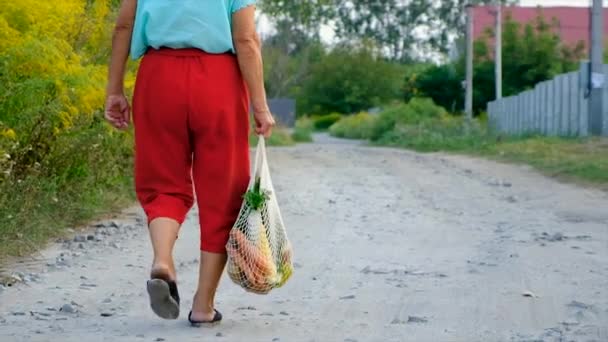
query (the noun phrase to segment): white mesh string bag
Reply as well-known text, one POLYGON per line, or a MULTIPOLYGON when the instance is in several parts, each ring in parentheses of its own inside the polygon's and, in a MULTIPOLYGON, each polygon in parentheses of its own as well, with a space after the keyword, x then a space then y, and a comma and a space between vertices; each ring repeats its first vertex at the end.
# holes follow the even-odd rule
POLYGON ((287 281, 293 272, 291 244, 288 239, 272 183, 267 160, 264 137, 260 137, 257 147, 252 177, 237 220, 231 231, 227 245, 228 261, 227 271, 231 280, 248 291, 258 294, 266 294, 273 289, 283 286, 287 281))

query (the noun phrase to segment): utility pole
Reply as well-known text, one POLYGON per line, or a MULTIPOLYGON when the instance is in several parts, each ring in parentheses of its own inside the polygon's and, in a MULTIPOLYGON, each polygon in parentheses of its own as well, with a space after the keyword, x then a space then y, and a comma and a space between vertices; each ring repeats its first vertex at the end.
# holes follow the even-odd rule
POLYGON ((593 0, 593 4, 591 12, 591 52, 590 50, 591 64, 590 91, 589 108, 589 130, 592 135, 597 135, 608 134, 608 128, 603 128, 603 104, 602 98, 603 88, 605 84, 603 68, 603 11, 602 0, 593 0))
POLYGON ((495 68, 496 90, 496 100, 500 100, 502 97, 502 1, 498 0, 496 8, 496 17, 495 40, 495 68))
POLYGON ((466 22, 467 29, 466 38, 466 83, 465 106, 466 117, 469 124, 472 120, 473 116, 473 24, 473 6, 469 4, 466 7, 466 22))

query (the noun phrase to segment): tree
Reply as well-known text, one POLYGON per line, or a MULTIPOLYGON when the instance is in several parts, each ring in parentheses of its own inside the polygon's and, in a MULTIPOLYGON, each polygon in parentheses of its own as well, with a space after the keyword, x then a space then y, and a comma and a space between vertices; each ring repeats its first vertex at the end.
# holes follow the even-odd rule
POLYGON ((414 88, 408 88, 406 95, 406 102, 410 99, 410 93, 414 93, 417 91, 433 100, 436 104, 441 106, 452 112, 457 112, 463 109, 464 102, 461 73, 454 64, 445 64, 443 65, 433 65, 413 79, 414 88))
MULTIPOLYGON (((563 45, 557 32, 559 32, 559 22, 554 18, 550 23, 543 17, 540 9, 538 15, 533 22, 523 25, 515 21, 508 15, 503 30, 503 73, 504 91, 506 96, 512 95, 533 87, 540 82, 550 79, 560 74, 576 70, 579 62, 585 55, 585 47, 583 41, 574 46, 563 45)), ((475 58, 477 63, 494 62, 493 54, 486 48, 485 53, 478 53, 475 58)), ((491 29, 478 43, 487 45, 488 40, 494 35, 491 29)))
MULTIPOLYGON (((445 1, 419 0, 338 0, 336 6, 337 10, 333 19, 336 25, 338 37, 345 39, 357 39, 364 38, 371 39, 384 48, 386 56, 395 61, 409 61, 413 59, 427 58, 433 55, 445 55, 450 47, 465 31, 465 7, 467 3, 475 5, 493 3, 493 0, 449 0, 445 1)), ((516 2, 513 0, 505 0, 504 3, 516 2)))
POLYGON ((298 113, 321 114, 336 112, 349 114, 365 110, 377 105, 399 98, 401 77, 400 66, 386 61, 378 56, 369 45, 362 44, 357 46, 349 45, 338 46, 328 54, 318 63, 314 65, 309 76, 305 81, 301 90, 298 95, 298 113))
MULTIPOLYGON (((520 24, 508 16, 504 24, 503 35, 503 89, 505 96, 513 95, 534 87, 538 83, 552 78, 560 74, 576 70, 579 62, 585 55, 584 44, 580 43, 575 46, 569 46, 562 44, 557 29, 559 23, 554 20, 550 23, 545 20, 541 11, 534 22, 524 25, 520 24)), ((415 87, 422 95, 430 96, 434 101, 451 111, 455 102, 457 108, 461 108, 463 94, 462 87, 459 81, 464 79, 465 71, 464 58, 456 62, 446 65, 429 68, 416 78, 415 87)), ((475 42, 474 55, 474 110, 478 113, 485 110, 487 103, 495 98, 494 52, 489 48, 488 40, 493 37, 493 30, 488 30, 485 36, 475 42)))
POLYGON ((416 28, 428 24, 429 18, 428 14, 432 6, 428 0, 413 0, 406 3, 398 0, 358 0, 356 1, 343 1, 338 5, 336 23, 338 36, 347 39, 358 39, 362 38, 371 39, 384 49, 386 54, 391 60, 400 61, 406 60, 413 55, 413 46, 422 39, 416 35, 416 28))
POLYGON ((271 36, 264 38, 263 46, 265 82, 268 96, 273 98, 277 97, 294 96, 294 90, 303 80, 308 74, 312 65, 321 59, 324 54, 324 48, 318 39, 307 37, 306 33, 299 30, 292 30, 289 21, 281 21, 276 24, 276 33, 271 36))
MULTIPOLYGON (((437 43, 442 52, 447 52, 448 47, 455 42, 463 47, 465 43, 464 38, 466 31, 466 8, 467 4, 475 6, 496 4, 496 0, 441 0, 435 14, 437 19, 435 23, 435 27, 440 33, 437 37, 437 43)), ((499 0, 502 5, 508 5, 517 4, 519 0, 499 0)))
POLYGON ((300 31, 305 33, 311 37, 318 37, 320 25, 327 22, 334 17, 333 10, 335 0, 318 0, 296 1, 274 0, 261 0, 260 7, 263 12, 279 22, 288 22, 291 29, 300 31))

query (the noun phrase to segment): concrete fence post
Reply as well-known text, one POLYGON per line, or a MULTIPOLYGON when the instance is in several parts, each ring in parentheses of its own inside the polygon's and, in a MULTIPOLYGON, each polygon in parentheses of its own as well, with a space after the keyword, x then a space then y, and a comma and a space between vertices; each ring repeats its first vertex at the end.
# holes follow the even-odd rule
POLYGON ((531 115, 530 108, 530 92, 529 90, 525 92, 523 97, 524 103, 523 117, 524 117, 522 130, 522 134, 527 134, 529 127, 531 115))
POLYGON ((578 105, 578 99, 580 95, 578 89, 578 72, 572 72, 568 74, 569 102, 569 116, 568 125, 569 129, 568 136, 579 136, 578 122, 578 118, 580 115, 578 105))
POLYGON ((528 105, 527 103, 528 111, 528 116, 527 114, 528 119, 526 124, 526 128, 524 131, 525 135, 531 133, 534 128, 534 116, 536 116, 536 112, 534 109, 534 90, 528 90, 528 105))
POLYGON ((535 133, 537 112, 536 107, 537 102, 535 89, 531 89, 533 90, 530 90, 530 102, 529 106, 530 110, 530 126, 528 130, 528 133, 535 133))
POLYGON ((495 113, 495 117, 494 124, 495 125, 494 130, 497 132, 501 132, 503 129, 502 123, 501 119, 502 120, 504 116, 504 110, 502 109, 504 101, 502 98, 494 102, 493 109, 495 113))
POLYGON ((550 80, 547 85, 547 113, 546 117, 547 123, 547 135, 554 136, 556 132, 555 129, 555 121, 554 119, 556 115, 555 91, 556 87, 556 80, 550 80))
POLYGON ((563 135, 562 118, 564 111, 564 101, 562 101, 562 98, 564 90, 564 80, 560 75, 555 78, 556 83, 555 92, 555 96, 553 100, 555 101, 555 134, 559 136, 563 135))
POLYGON ((508 125, 509 121, 509 105, 508 107, 509 102, 509 98, 504 98, 502 99, 503 103, 502 110, 501 129, 501 133, 508 133, 508 129, 509 129, 508 125))
POLYGON ((524 93, 523 100, 522 105, 523 103, 523 107, 521 113, 521 126, 519 126, 519 134, 525 134, 526 132, 526 125, 530 116, 530 106, 529 108, 530 100, 530 93, 524 93))
POLYGON ((487 110, 488 119, 488 123, 490 130, 494 130, 496 126, 495 120, 494 105, 495 101, 493 102, 488 102, 487 105, 486 112, 487 110))
POLYGON ((541 107, 541 92, 539 88, 535 87, 534 93, 535 115, 535 124, 534 131, 535 135, 540 133, 540 129, 541 107))
POLYGON ((520 125, 519 132, 517 132, 521 135, 524 134, 526 125, 527 117, 526 107, 527 103, 527 99, 526 92, 522 92, 519 96, 521 100, 520 105, 520 125))
POLYGON ((513 134, 515 131, 515 110, 516 112, 515 103, 515 97, 510 97, 509 100, 509 115, 508 130, 509 134, 513 134))
POLYGON ((580 136, 589 136, 590 133, 589 128, 589 109, 588 96, 589 74, 589 61, 584 61, 580 63, 579 76, 579 83, 578 88, 580 96, 579 97, 579 116, 578 120, 580 136))
POLYGON ((504 133, 508 131, 508 120, 509 106, 509 102, 507 98, 503 98, 502 100, 501 109, 502 114, 501 129, 504 133))
POLYGON ((520 94, 517 98, 517 126, 516 133, 517 135, 521 135, 522 130, 523 126, 524 116, 523 111, 524 113, 524 99, 522 95, 520 94))
POLYGON ((546 123, 547 101, 547 82, 542 82, 539 87, 539 96, 540 94, 539 101, 540 105, 539 112, 540 117, 539 118, 540 121, 539 126, 539 133, 544 135, 545 133, 546 135, 546 123))
POLYGON ((559 97, 561 100, 560 123, 560 136, 567 136, 569 130, 568 126, 569 110, 570 110, 569 105, 569 92, 570 92, 568 79, 568 75, 560 75, 560 81, 561 89, 559 93, 559 97))
POLYGON ((608 65, 604 64, 603 66, 604 76, 603 92, 602 113, 602 135, 604 136, 608 136, 608 86, 607 82, 608 78, 608 65))
POLYGON ((507 106, 506 105, 507 101, 506 99, 502 99, 503 102, 502 113, 500 113, 500 132, 505 133, 506 133, 508 128, 507 124, 509 115, 509 110, 507 106))

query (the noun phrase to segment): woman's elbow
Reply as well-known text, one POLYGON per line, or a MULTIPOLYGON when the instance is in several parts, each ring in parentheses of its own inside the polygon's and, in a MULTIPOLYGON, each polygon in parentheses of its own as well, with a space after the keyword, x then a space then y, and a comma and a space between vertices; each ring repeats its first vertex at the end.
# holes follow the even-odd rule
POLYGON ((234 44, 238 51, 239 48, 243 49, 258 48, 261 44, 260 36, 255 32, 251 34, 237 35, 234 38, 234 44))
POLYGON ((125 20, 119 20, 115 25, 114 29, 114 33, 125 32, 132 32, 134 25, 133 21, 125 20))

